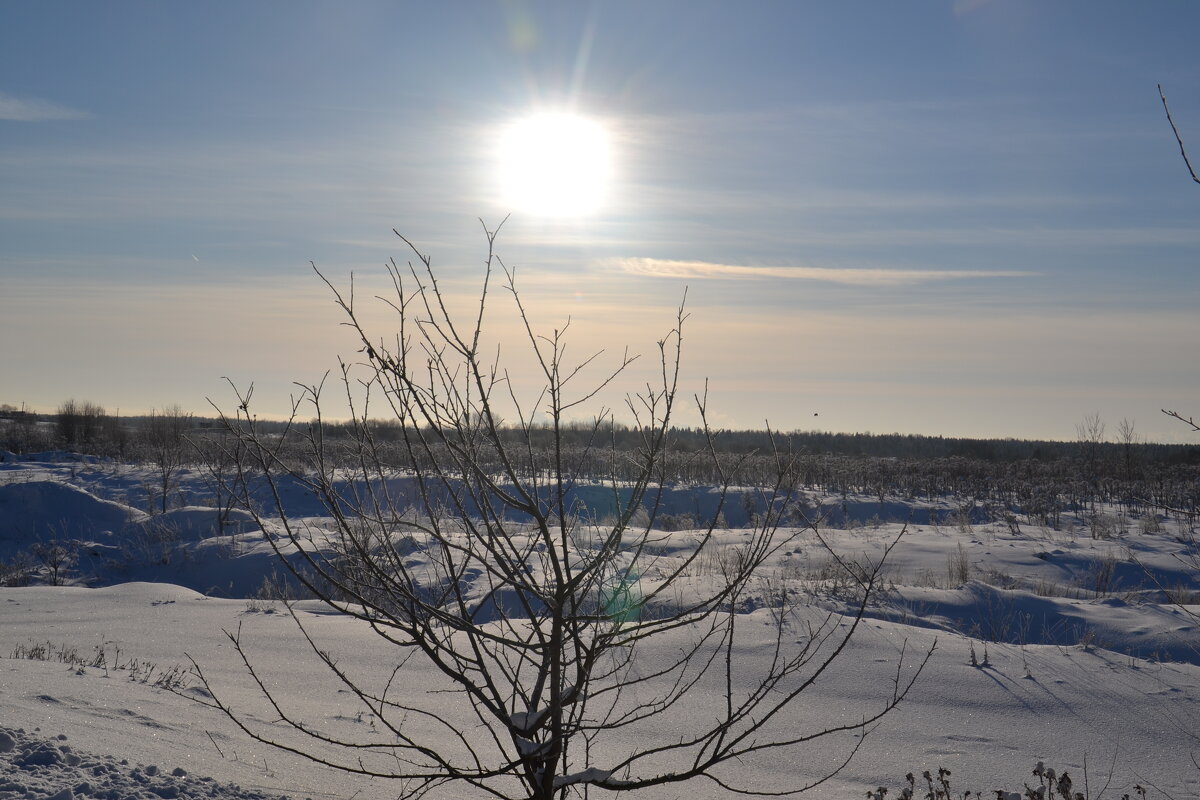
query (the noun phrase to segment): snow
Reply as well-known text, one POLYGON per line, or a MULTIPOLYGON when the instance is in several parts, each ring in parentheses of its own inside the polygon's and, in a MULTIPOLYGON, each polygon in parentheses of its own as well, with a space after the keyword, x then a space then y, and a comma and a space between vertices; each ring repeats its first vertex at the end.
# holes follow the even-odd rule
POLYGON ((78 751, 68 744, 68 736, 62 733, 49 740, 19 729, 0 728, 0 798, 44 797, 50 800, 74 800, 77 796, 102 800, 124 800, 136 797, 154 797, 163 800, 272 800, 277 796, 242 788, 235 784, 219 784, 209 777, 193 777, 181 766, 166 771, 155 764, 132 764, 126 759, 78 751))
POLYGON ((233 509, 223 512, 210 507, 191 506, 171 509, 164 513, 132 523, 131 527, 140 528, 144 535, 169 535, 176 538, 194 541, 225 535, 230 535, 252 531, 258 528, 251 514, 241 509, 233 509))
POLYGON ((116 502, 101 499, 80 488, 56 481, 42 480, 26 482, 14 482, 0 486, 0 519, 4 520, 3 530, 0 534, 0 555, 10 557, 22 546, 34 541, 56 539, 108 540, 113 531, 120 531, 147 518, 145 513, 116 502))
MULTIPOLYGON (((195 658, 223 700, 268 729, 273 722, 224 631, 240 631, 255 664, 302 718, 372 742, 386 741, 369 714, 331 680, 279 602, 253 597, 278 564, 264 532, 237 514, 219 524, 200 472, 183 474, 180 487, 186 506, 152 516, 151 473, 136 466, 12 460, 0 467, 0 562, 37 540, 71 538, 86 543, 66 585, 0 588, 0 799, 153 798, 395 798, 400 787, 353 777, 254 742, 209 705, 200 683, 184 676, 195 658), (44 652, 74 651, 72 663, 15 657, 45 644, 44 652)), ((888 562, 885 585, 862 628, 831 670, 807 692, 784 721, 790 730, 813 731, 863 714, 891 692, 897 654, 937 648, 909 698, 868 736, 846 770, 807 797, 861 797, 883 785, 899 797, 906 773, 948 767, 957 791, 1021 790, 1038 760, 1081 781, 1086 766, 1093 792, 1112 775, 1109 797, 1149 785, 1151 796, 1200 796, 1200 773, 1191 760, 1200 747, 1200 607, 1167 603, 1163 589, 1199 593, 1190 529, 1177 519, 1108 539, 1092 538, 1084 515, 1060 531, 979 520, 967 527, 936 525, 927 505, 924 524, 911 524, 888 562), (948 562, 960 545, 970 566, 968 581, 954 581, 948 562), (1109 558, 1115 565, 1108 591, 1095 592, 1097 570, 1109 558)), ((310 601, 293 606, 318 644, 354 675, 390 675, 401 655, 363 627, 310 601)), ((847 609, 850 596, 825 569, 829 558, 809 532, 780 554, 772 565, 797 604, 795 624, 847 609)), ((857 742, 849 736, 819 743, 796 761, 770 756, 747 760, 735 775, 753 789, 812 781, 857 742)), ((823 527, 822 536, 846 559, 872 564, 903 526, 900 522, 823 527)), ((775 622, 765 596, 746 602, 735 679, 752 681, 757 659, 769 658, 775 622)), ((404 691, 434 699, 468 732, 479 724, 433 669, 413 658, 402 668, 404 691)), ((703 724, 722 703, 715 686, 702 682, 685 708, 643 739, 621 743, 631 752, 703 724)), ((725 797, 719 786, 701 781, 646 791, 642 798, 725 797)), ((691 533, 667 533, 655 553, 664 566, 687 549, 691 533)), ((683 644, 669 636, 639 654, 648 667, 683 644)), ((598 765, 559 779, 573 783, 606 776, 598 765)), ((297 494, 293 500, 321 530, 320 510, 297 494)), ((474 797, 462 787, 443 787, 430 797, 474 797)), ((720 536, 732 548, 744 535, 734 528, 720 536)), ((645 582, 655 579, 653 562, 639 572, 645 582)), ((532 712, 514 710, 517 728, 532 712)))
POLYGON ((556 788, 586 782, 594 782, 605 781, 612 777, 612 772, 595 768, 590 768, 576 773, 561 776, 555 779, 554 783, 556 788))

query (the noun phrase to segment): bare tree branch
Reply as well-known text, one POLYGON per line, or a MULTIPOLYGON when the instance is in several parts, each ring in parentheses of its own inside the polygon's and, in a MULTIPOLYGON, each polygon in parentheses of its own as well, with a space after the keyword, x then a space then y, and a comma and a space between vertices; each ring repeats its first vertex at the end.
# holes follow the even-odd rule
POLYGON ((1192 179, 1195 183, 1200 183, 1200 179, 1197 175, 1191 164, 1184 144, 1177 127, 1172 118, 1161 84, 1158 84, 1158 89, 1160 94, 1160 98, 1169 123, 1177 141, 1181 155, 1192 179))
POLYGON ((1161 409, 1163 413, 1188 425, 1195 431, 1200 432, 1200 423, 1195 422, 1192 417, 1184 417, 1181 413, 1171 410, 1161 409))

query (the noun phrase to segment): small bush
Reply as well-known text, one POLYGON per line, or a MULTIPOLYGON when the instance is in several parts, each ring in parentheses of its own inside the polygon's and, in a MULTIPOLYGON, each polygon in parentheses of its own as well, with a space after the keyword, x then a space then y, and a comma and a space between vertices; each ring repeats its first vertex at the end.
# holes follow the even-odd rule
POLYGON ((35 571, 33 561, 27 552, 21 551, 14 555, 10 561, 0 561, 0 587, 20 587, 30 585, 35 571))
POLYGON ((1103 596, 1110 594, 1117 586, 1116 573, 1117 560, 1114 554, 1110 552, 1093 560, 1087 573, 1080 578, 1080 583, 1083 588, 1090 589, 1098 595, 1103 596))
POLYGON ((655 524, 657 529, 667 532, 690 530, 697 528, 698 524, 694 516, 690 513, 685 512, 678 514, 660 514, 656 517, 655 524))
POLYGON ((1186 584, 1179 584, 1174 587, 1164 587, 1163 592, 1167 602, 1176 605, 1196 605, 1200 604, 1200 590, 1194 589, 1186 584))
POLYGON ((1161 533, 1163 528, 1160 517, 1156 514, 1152 513, 1148 513, 1139 520, 1139 533, 1145 535, 1161 533))
POLYGON ((121 546, 122 554, 125 559, 137 563, 168 565, 185 553, 180 547, 182 536, 178 525, 155 519, 140 525, 131 525, 121 546))
POLYGON ((160 668, 157 663, 135 658, 122 659, 119 648, 110 653, 104 646, 96 646, 91 655, 82 655, 75 646, 45 641, 17 645, 12 652, 10 658, 17 659, 62 663, 75 668, 81 672, 86 668, 102 669, 107 676, 111 671, 119 671, 128 675, 130 681, 146 684, 173 691, 187 687, 191 676, 190 670, 178 665, 168 668, 160 668))
POLYGON ((29 552, 35 560, 43 566, 47 581, 54 586, 63 585, 67 579, 70 571, 78 561, 78 553, 80 546, 80 541, 66 539, 55 539, 48 542, 37 542, 30 546, 29 552))
POLYGON ((1124 536, 1127 532, 1119 518, 1113 515, 1097 512, 1088 516, 1088 525, 1093 539, 1109 539, 1124 536))
MULTIPOLYGON (((938 769, 936 778, 927 770, 921 773, 921 781, 911 772, 904 776, 907 784, 896 796, 901 800, 968 800, 975 798, 993 797, 997 800, 1098 800, 1104 789, 1093 797, 1085 790, 1081 791, 1067 771, 1059 772, 1039 761, 1032 771, 1032 776, 1037 778, 1037 784, 1032 786, 1028 780, 1022 782, 1024 791, 1010 791, 1003 789, 991 789, 984 792, 969 790, 953 790, 950 783, 951 771, 943 767, 938 769)), ((1146 788, 1136 784, 1133 794, 1126 793, 1121 796, 1121 800, 1145 800, 1148 796, 1146 788)), ((868 800, 885 800, 889 793, 887 787, 882 786, 866 793, 868 800)))
POLYGON ((967 583, 970 579, 971 568, 969 559, 963 545, 959 541, 955 551, 947 555, 947 570, 950 586, 955 587, 967 583))
POLYGON ((1071 599, 1081 599, 1083 596, 1082 590, 1078 587, 1063 584, 1056 581, 1044 579, 1039 579, 1033 584, 1032 589, 1035 595, 1042 597, 1059 597, 1071 599))

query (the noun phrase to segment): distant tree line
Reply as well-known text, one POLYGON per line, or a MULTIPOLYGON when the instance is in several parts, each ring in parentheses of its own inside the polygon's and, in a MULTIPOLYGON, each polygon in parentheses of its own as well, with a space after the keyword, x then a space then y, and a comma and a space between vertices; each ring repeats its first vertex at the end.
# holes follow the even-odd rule
MULTIPOLYGON (((720 430, 715 432, 716 450, 739 465, 739 481, 750 486, 765 484, 773 475, 777 450, 796 454, 795 467, 800 483, 811 491, 845 495, 866 495, 886 499, 945 499, 1015 510, 1054 525, 1063 512, 1109 502, 1131 508, 1168 509, 1195 515, 1200 511, 1200 446, 1141 442, 1124 419, 1114 441, 1106 440, 1104 425, 1094 414, 1078 426, 1074 442, 811 431, 720 430)), ((58 449, 107 458, 150 463, 157 469, 161 508, 165 510, 177 471, 190 464, 211 470, 229 462, 228 441, 220 420, 194 417, 175 406, 146 415, 116 417, 94 403, 68 400, 54 414, 40 414, 0 405, 0 447, 19 454, 58 449)), ((282 449, 300 459, 306 437, 320 435, 327 458, 351 457, 358 443, 369 439, 397 472, 419 467, 401 447, 402 429, 395 420, 301 425, 259 421, 259 431, 279 438, 282 449)), ((597 430, 589 423, 566 425, 560 454, 570 458, 578 481, 636 474, 636 454, 642 440, 638 429, 613 422, 597 430)), ((701 429, 677 428, 670 432, 677 444, 657 467, 660 482, 687 485, 709 485, 718 481, 711 459, 704 457, 707 438, 701 429)), ((518 445, 534 453, 526 469, 549 469, 553 432, 547 428, 501 429, 506 446, 518 445)))
POLYGON ((0 404, 0 448, 21 455, 56 450, 63 450, 82 455, 123 460, 146 460, 148 450, 168 444, 179 444, 190 430, 214 425, 214 420, 199 420, 176 405, 142 415, 119 415, 109 413, 103 406, 87 401, 78 401, 72 398, 62 403, 54 413, 37 413, 8 404, 0 404))
MULTIPOLYGON (((1013 438, 979 439, 908 434, 840 433, 817 431, 770 432, 765 430, 720 429, 713 432, 718 448, 723 452, 734 454, 765 452, 775 447, 803 454, 889 458, 966 458, 989 462, 1044 461, 1077 458, 1086 450, 1101 460, 1125 460, 1129 455, 1145 463, 1200 464, 1200 445, 1146 443, 1134 440, 1082 442, 1078 439, 1069 441, 1027 440, 1013 438)), ((629 451, 636 447, 640 434, 635 428, 617 423, 606 426, 602 434, 602 443, 615 445, 618 450, 629 451)), ((707 447, 706 435, 701 429, 683 427, 672 430, 679 449, 691 452, 702 451, 707 447)), ((563 428, 563 437, 576 447, 597 442, 590 422, 580 422, 563 428)), ((398 441, 401 432, 399 424, 393 421, 373 422, 374 435, 382 441, 398 441)), ((328 438, 351 437, 356 423, 333 423, 323 421, 324 435, 328 438)), ((528 440, 535 446, 546 446, 553 434, 549 427, 534 430, 528 440)), ((514 429, 504 432, 515 440, 521 433, 514 429)))

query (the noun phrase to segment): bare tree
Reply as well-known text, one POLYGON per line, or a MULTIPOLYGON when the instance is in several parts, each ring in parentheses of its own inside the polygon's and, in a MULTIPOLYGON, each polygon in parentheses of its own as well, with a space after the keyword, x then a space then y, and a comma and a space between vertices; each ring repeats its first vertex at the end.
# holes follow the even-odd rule
POLYGON ((1118 425, 1116 439, 1121 448, 1122 458, 1122 470, 1126 480, 1132 480, 1135 476, 1138 458, 1136 449, 1140 439, 1136 429, 1135 421, 1123 417, 1118 425))
POLYGON ((1084 462, 1088 472, 1094 475, 1095 469, 1100 459, 1101 449, 1105 441, 1106 425, 1098 413, 1094 413, 1086 416, 1081 422, 1076 424, 1076 440, 1078 444, 1080 457, 1084 462))
POLYGON ((233 510, 240 507, 239 498, 247 495, 246 486, 236 490, 231 488, 236 480, 236 465, 241 457, 242 445, 239 441, 227 442, 227 432, 222 429, 218 431, 204 430, 186 437, 193 455, 198 462, 202 478, 212 494, 212 506, 217 512, 218 535, 225 535, 233 510))
POLYGON ((192 416, 176 404, 159 411, 153 409, 146 421, 143 437, 149 460, 154 466, 158 483, 157 489, 162 514, 168 510, 169 496, 176 487, 179 471, 185 464, 188 452, 185 436, 191 425, 192 416))
MULTIPOLYGON (((654 382, 624 401, 640 446, 625 452, 602 441, 613 430, 611 410, 595 412, 584 452, 567 448, 563 434, 573 419, 636 360, 626 352, 601 371, 602 351, 567 361, 567 324, 547 335, 536 334, 510 271, 494 253, 496 231, 484 228, 488 249, 482 289, 465 325, 456 320, 426 256, 402 236, 417 258, 404 271, 392 261, 390 306, 398 329, 389 340, 365 332, 354 295, 329 286, 365 356, 360 364, 341 364, 341 394, 352 410, 354 445, 348 453, 331 453, 323 433, 324 385, 304 386, 293 404, 293 424, 283 436, 258 435, 247 389, 226 423, 246 454, 237 462, 243 488, 265 480, 281 516, 273 543, 296 579, 328 606, 359 621, 396 648, 399 667, 373 683, 339 662, 305 631, 314 656, 330 671, 334 690, 356 700, 387 734, 386 741, 317 727, 289 711, 238 632, 229 637, 278 721, 268 725, 229 706, 198 664, 195 668, 219 708, 251 737, 347 772, 399 779, 403 797, 450 784, 505 798, 564 798, 598 790, 627 791, 703 778, 744 794, 791 794, 821 783, 843 768, 875 722, 901 702, 929 657, 900 658, 876 704, 828 728, 808 728, 795 712, 805 692, 831 670, 857 630, 883 565, 854 566, 855 596, 851 615, 798 613, 775 584, 770 646, 743 662, 743 642, 762 633, 743 616, 750 601, 761 602, 769 560, 794 542, 799 530, 781 527, 798 495, 791 459, 776 449, 774 482, 762 489, 755 525, 731 546, 715 525, 738 465, 723 463, 710 439, 707 454, 721 476, 718 507, 706 527, 682 535, 656 531, 678 394, 685 309, 657 347, 654 382), (509 295, 541 382, 527 394, 514 383, 495 349, 485 356, 484 317, 496 283, 509 295), (743 761, 757 756, 794 758, 815 740, 858 733, 842 760, 802 785, 749 786, 743 761), (318 532, 287 516, 283 487, 298 484, 320 497, 335 530, 318 532), (609 478, 585 498, 573 469, 597 450, 608 452, 613 477, 633 463, 633 479, 609 478), (400 691, 408 658, 424 659, 458 693, 400 691), (369 416, 378 404, 387 409, 400 451, 382 446, 369 416), (721 700, 704 714, 686 713, 702 686, 721 700), (314 423, 299 423, 302 404, 316 413, 314 423), (548 428, 548 447, 532 444, 548 428)), ((704 394, 695 397, 702 420, 706 418, 704 394)))

